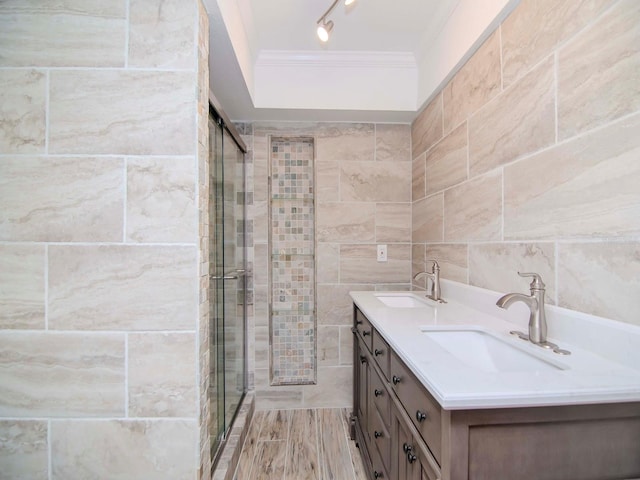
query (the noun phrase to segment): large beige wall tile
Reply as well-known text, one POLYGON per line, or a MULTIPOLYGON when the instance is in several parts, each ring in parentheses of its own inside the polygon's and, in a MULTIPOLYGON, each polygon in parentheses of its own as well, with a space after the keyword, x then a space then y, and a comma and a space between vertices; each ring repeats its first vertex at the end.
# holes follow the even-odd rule
POLYGON ((368 291, 374 289, 370 282, 366 282, 369 284, 317 284, 317 323, 320 325, 340 325, 344 326, 351 325, 353 321, 353 302, 349 294, 350 291, 368 291))
POLYGON ((531 152, 541 149, 555 141, 555 92, 553 59, 549 58, 519 80, 470 118, 469 123, 469 148, 470 174, 471 178, 531 152))
MULTIPOLYGON (((0 70, 0 130, 0 154, 24 153, 44 153, 45 148, 46 114, 46 76, 43 72, 36 70, 0 70)), ((1 20, 0 21, 0 39, 2 35, 1 20)), ((2 50, 2 44, 0 40, 0 51, 2 50)), ((0 3, 0 12, 3 7, 0 3)), ((3 57, 0 53, 0 62, 3 57)))
POLYGON ((364 245, 342 244, 340 254, 340 279, 342 283, 406 283, 411 271, 411 248, 409 244, 388 244, 387 262, 377 262, 376 245, 364 245))
POLYGON ((188 155, 195 153, 195 123, 193 119, 196 112, 194 83, 196 73, 188 72, 132 71, 105 70, 101 71, 51 71, 50 86, 49 152, 54 153, 134 154, 188 155))
POLYGON ((118 158, 8 157, 0 161, 0 203, 2 207, 0 214, 0 240, 48 241, 122 241, 124 190, 124 161, 118 158))
POLYGON ((535 272, 541 276, 546 286, 546 302, 554 305, 556 296, 555 273, 555 261, 556 255, 554 243, 496 243, 494 244, 473 244, 469 246, 469 284, 503 293, 514 292, 528 293, 530 284, 532 279, 520 277, 517 272, 535 272))
POLYGON ((375 241, 375 203, 362 203, 334 202, 317 205, 316 215, 317 241, 322 242, 371 242, 375 241))
POLYGON ((505 86, 510 85, 517 78, 525 73, 546 56, 556 47, 576 33, 611 5, 616 0, 523 0, 501 25, 503 66, 503 80, 505 86))
POLYGON ((340 176, 340 170, 338 166, 339 162, 337 161, 317 161, 316 166, 315 191, 316 192, 315 199, 318 202, 334 202, 339 200, 340 176))
POLYGON ((426 153, 426 168, 425 172, 426 184, 426 190, 427 196, 459 183, 467 179, 468 161, 467 136, 467 123, 465 122, 459 126, 431 149, 426 153))
POLYGON ((30 245, 9 244, 0 246, 0 329, 45 329, 45 247, 41 245, 30 245))
POLYGON ((410 125, 383 124, 376 124, 375 128, 376 142, 375 157, 377 161, 411 161, 411 129, 410 125))
POLYGON ((102 478, 113 480, 193 480, 196 476, 196 449, 197 427, 196 422, 191 420, 121 420, 99 421, 76 421, 69 420, 51 422, 52 478, 56 480, 102 478))
POLYGON ((501 58, 499 33, 497 29, 482 45, 456 74, 443 90, 444 131, 449 132, 494 97, 501 91, 501 58))
POLYGON ((47 421, 0 420, 0 467, 3 480, 48 480, 48 458, 47 421))
POLYGON ((397 202, 410 201, 411 181, 411 164, 407 162, 377 162, 373 165, 369 162, 345 162, 340 164, 340 200, 348 202, 365 202, 369 201, 388 202, 397 202))
POLYGON ((254 244, 254 278, 255 284, 267 285, 269 277, 269 249, 267 244, 254 244))
POLYGON ((340 332, 339 331, 340 327, 336 326, 318 326, 317 331, 317 351, 316 358, 318 366, 337 366, 339 363, 340 332))
POLYGON ((640 83, 638 79, 640 70, 640 2, 633 0, 623 0, 605 14, 593 25, 579 34, 559 51, 558 64, 558 134, 560 139, 569 137, 630 113, 640 110, 640 83))
POLYGON ((127 160, 127 239, 140 242, 195 243, 197 216, 195 205, 195 193, 196 185, 195 164, 193 158, 169 158, 160 159, 148 158, 131 158, 127 160))
MULTIPOLYGON (((436 259, 441 269, 441 278, 468 284, 468 244, 428 244, 426 247, 425 259, 436 259)), ((427 270, 431 271, 432 262, 427 262, 427 270)))
MULTIPOLYGON (((412 243, 412 265, 411 278, 413 279, 417 273, 426 271, 426 245, 423 243, 412 243)), ((413 284, 415 285, 418 283, 412 279, 413 284)))
POLYGON ((441 193, 420 200, 413 203, 412 216, 412 241, 416 243, 427 242, 439 242, 443 241, 443 194, 441 193))
POLYGON ((195 363, 195 335, 191 333, 143 333, 128 335, 128 413, 130 417, 194 417, 196 413, 196 381, 194 368, 195 363))
POLYGON ((426 161, 426 154, 424 153, 414 159, 412 163, 412 191, 411 200, 415 201, 425 197, 426 189, 426 179, 425 175, 426 161))
POLYGON ((196 3, 179 0, 131 0, 129 9, 128 66, 133 67, 188 69, 194 68, 195 57, 193 53, 194 29, 196 25, 196 19, 194 9, 196 3))
POLYGON ((412 124, 411 129, 412 157, 414 159, 419 155, 427 150, 443 136, 443 117, 442 94, 439 94, 421 111, 412 124))
POLYGON ((337 283, 339 279, 339 244, 335 243, 318 243, 316 249, 316 283, 337 283))
MULTIPOLYGON (((373 124, 326 124, 318 133, 316 141, 316 153, 318 161, 326 161, 330 160, 345 161, 373 161, 375 158, 375 130, 373 124)), ((298 134, 303 134, 303 131, 298 134)))
POLYGON ((352 326, 340 326, 339 329, 340 338, 339 339, 339 358, 340 356, 339 365, 353 365, 353 350, 354 336, 351 330, 352 326))
POLYGON ((117 334, 92 334, 4 331, 0 336, 0 415, 14 417, 87 417, 124 415, 125 367, 124 336, 117 334))
POLYGON ((254 331, 255 345, 255 362, 256 368, 269 368, 269 354, 270 350, 269 337, 270 339, 269 331, 269 327, 256 327, 254 331))
POLYGON ((269 368, 256 368, 255 375, 255 388, 256 410, 285 409, 296 408, 302 408, 302 394, 303 386, 284 386, 280 385, 274 386, 270 385, 269 368))
POLYGON ((35 65, 57 67, 123 67, 125 58, 126 26, 126 3, 119 0, 69 0, 62 2, 43 2, 39 0, 4 0, 0 5, 0 66, 30 66, 35 65))
POLYGON ((629 235, 640 234, 640 166, 640 114, 603 129, 575 139, 505 168, 504 192, 505 212, 504 234, 506 239, 543 238, 562 238, 629 235))
POLYGON ((351 388, 343 388, 347 385, 350 385, 353 379, 353 367, 349 366, 340 366, 336 367, 319 367, 317 374, 317 384, 306 387, 303 391, 303 408, 328 408, 349 407, 353 405, 351 388))
POLYGON ((380 203, 376 205, 376 242, 411 242, 411 203, 406 203, 380 203))
POLYGON ((197 277, 196 252, 195 247, 161 246, 49 246, 49 327, 56 329, 109 330, 194 330, 197 304, 197 277))
POLYGON ((637 272, 640 264, 640 242, 623 242, 621 243, 601 243, 583 244, 571 243, 559 245, 558 262, 559 306, 581 311, 640 326, 640 294, 640 277, 637 272))
POLYGON ((502 172, 494 172, 464 183, 444 192, 444 241, 449 242, 500 240, 502 235, 502 172))

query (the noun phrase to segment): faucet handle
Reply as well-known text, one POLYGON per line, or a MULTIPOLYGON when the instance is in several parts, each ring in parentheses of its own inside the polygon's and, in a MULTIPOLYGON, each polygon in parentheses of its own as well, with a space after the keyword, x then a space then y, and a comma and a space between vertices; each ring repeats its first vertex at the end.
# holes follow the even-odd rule
POLYGON ((426 262, 433 262, 432 271, 432 273, 434 273, 439 270, 440 270, 439 264, 438 264, 437 260, 433 259, 427 259, 426 262))
POLYGON ((544 290, 545 286, 545 285, 540 275, 536 273, 532 273, 518 272, 518 275, 522 277, 532 277, 533 279, 530 285, 530 289, 544 290))

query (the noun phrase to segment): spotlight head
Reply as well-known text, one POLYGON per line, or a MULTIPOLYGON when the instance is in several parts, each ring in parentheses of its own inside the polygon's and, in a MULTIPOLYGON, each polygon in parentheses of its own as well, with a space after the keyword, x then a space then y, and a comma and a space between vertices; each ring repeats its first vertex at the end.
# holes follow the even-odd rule
POLYGON ((355 2, 355 0, 345 0, 344 3, 345 6, 348 6, 355 2))
POLYGON ((323 20, 322 23, 318 23, 317 34, 319 38, 322 42, 327 42, 329 38, 331 30, 332 30, 333 26, 334 25, 332 21, 327 22, 323 20))

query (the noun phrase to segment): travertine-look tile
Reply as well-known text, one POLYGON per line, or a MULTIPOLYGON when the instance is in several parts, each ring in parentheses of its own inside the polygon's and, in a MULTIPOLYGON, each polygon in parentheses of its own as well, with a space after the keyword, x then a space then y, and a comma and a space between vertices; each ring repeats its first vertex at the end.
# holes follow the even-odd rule
POLYGON ((42 2, 38 0, 6 0, 0 3, 0 66, 30 66, 35 65, 55 67, 123 67, 125 51, 125 29, 126 3, 119 1, 87 0, 68 0, 64 2, 42 2))
POLYGON ((339 341, 339 365, 353 365, 353 334, 351 331, 352 326, 339 326, 339 333, 340 336, 339 341))
POLYGON ((353 367, 349 366, 341 366, 339 367, 319 367, 317 374, 317 385, 307 386, 303 391, 303 406, 306 408, 326 408, 347 407, 352 405, 352 389, 344 387, 352 384, 353 375, 353 367))
POLYGON ((635 0, 623 0, 605 14, 593 25, 579 34, 560 50, 558 59, 558 135, 560 139, 567 138, 633 112, 640 110, 640 82, 638 78, 640 67, 640 3, 635 0))
POLYGON ((413 203, 412 216, 412 240, 414 243, 427 242, 441 242, 443 239, 443 194, 436 194, 413 203))
POLYGON ((498 171, 483 176, 464 183, 444 192, 444 242, 473 241, 501 240, 502 224, 502 173, 498 171))
POLYGON ((197 301, 196 280, 196 252, 194 247, 143 246, 49 246, 49 327, 55 329, 112 330, 194 330, 197 301))
POLYGON ((268 410, 280 408, 289 409, 302 407, 302 386, 270 386, 269 368, 256 368, 255 373, 256 408, 268 410))
POLYGON ((409 244, 388 244, 387 262, 377 262, 376 245, 366 245, 342 244, 340 254, 340 279, 342 283, 405 283, 410 273, 411 267, 411 249, 409 244))
POLYGON ((407 162, 377 162, 373 165, 369 162, 342 162, 340 166, 340 200, 350 202, 365 202, 369 201, 388 202, 397 202, 410 201, 411 176, 411 164, 407 162))
POLYGON ((316 281, 318 284, 325 283, 337 283, 339 279, 339 244, 335 243, 318 243, 316 247, 316 281))
POLYGON ((43 329, 45 325, 45 247, 41 245, 0 245, 0 329, 43 329))
POLYGON ((603 129, 575 139, 505 168, 504 191, 504 239, 559 238, 629 235, 640 234, 640 164, 637 159, 640 152, 640 114, 603 129), (532 181, 532 179, 544 179, 544 181, 532 181))
POLYGON ((317 241, 322 242, 371 242, 375 241, 375 203, 332 202, 318 205, 316 215, 317 241))
POLYGON ((520 156, 539 150, 555 141, 555 114, 554 71, 553 58, 550 57, 510 87, 470 118, 469 123, 469 145, 470 177, 476 176, 515 159, 520 156))
POLYGON ((105 70, 101 71, 60 71, 51 71, 50 88, 49 152, 56 153, 189 155, 195 153, 195 124, 193 120, 195 109, 194 73, 190 72, 105 70))
POLYGON ((376 124, 375 128, 376 140, 376 161, 411 161, 411 153, 410 149, 411 139, 411 129, 410 125, 383 124, 376 124))
POLYGON ((337 366, 339 363, 339 348, 340 344, 339 331, 340 327, 334 326, 318 326, 317 331, 317 362, 318 366, 337 366))
POLYGON ((194 9, 195 4, 184 2, 180 0, 131 0, 129 9, 128 66, 136 68, 141 67, 155 67, 181 69, 189 69, 194 67, 195 58, 193 54, 194 31, 196 20, 194 9))
POLYGON ((372 290, 373 286, 369 284, 317 284, 317 323, 320 325, 351 325, 353 320, 353 302, 349 294, 350 291, 363 290, 372 290))
MULTIPOLYGON (((467 283, 468 271, 468 245, 464 244, 427 244, 425 255, 427 259, 436 259, 441 269, 441 278, 463 283, 467 283)), ((431 269, 432 262, 426 262, 427 269, 431 269)))
POLYGON ((48 480, 48 474, 47 421, 40 421, 0 420, 0 467, 3 480, 48 480))
POLYGON ((256 243, 254 246, 254 280, 255 284, 267 285, 269 280, 269 249, 267 243, 256 243))
POLYGON ((142 334, 128 334, 128 373, 129 417, 195 417, 196 398, 195 360, 195 335, 190 333, 146 333, 142 334))
POLYGON ((86 417, 123 415, 125 403, 124 393, 125 379, 125 370, 124 336, 117 334, 97 335, 69 333, 4 331, 0 335, 0 385, 0 415, 15 417, 86 417))
POLYGON ((48 241, 121 241, 123 224, 123 160, 118 158, 81 158, 9 157, 0 161, 0 203, 3 207, 0 216, 0 240, 48 241))
POLYGON ((467 163, 468 158, 467 147, 467 123, 465 122, 459 126, 431 149, 426 153, 426 168, 425 172, 426 182, 426 190, 427 196, 457 184, 467 179, 467 163))
POLYGON ((411 203, 380 203, 376 205, 376 242, 410 242, 411 238, 411 203))
POLYGON ((553 243, 496 243, 494 244, 473 244, 469 246, 469 284, 503 293, 512 292, 528 293, 532 278, 521 278, 516 272, 535 272, 541 276, 546 286, 545 303, 555 304, 556 293, 555 276, 555 247, 553 243))
MULTIPOLYGON (((36 70, 0 70, 0 131, 0 154, 25 153, 44 153, 45 146, 46 112, 46 77, 43 72, 36 70)), ((0 65, 2 61, 3 44, 2 39, 2 4, 0 4, 0 65)))
POLYGON ((318 161, 326 161, 330 160, 345 161, 373 161, 375 158, 374 152, 375 148, 375 136, 373 124, 326 124, 318 133, 316 148, 316 152, 318 161))
POLYGON ((425 108, 416 118, 412 124, 411 128, 412 158, 414 159, 419 155, 427 150, 443 136, 443 118, 442 95, 438 94, 425 108))
POLYGON ((640 262, 640 242, 623 242, 621 243, 603 243, 581 244, 574 243, 560 244, 558 250, 558 263, 559 305, 563 307, 581 311, 640 326, 638 314, 640 310, 640 278, 637 273, 640 262), (586 278, 595 281, 585 281, 586 278))
POLYGON ((195 479, 197 425, 195 420, 162 420, 59 421, 54 421, 51 426, 52 478, 56 480, 75 478, 107 478, 115 480, 191 480, 195 479))
POLYGON ((499 33, 497 29, 482 45, 456 74, 443 90, 444 132, 449 132, 494 97, 501 91, 501 66, 499 33))
POLYGON ((414 159, 412 163, 412 192, 411 199, 414 201, 424 198, 426 190, 426 179, 425 174, 426 154, 424 153, 414 159))
POLYGON ((350 456, 347 452, 349 448, 347 437, 345 436, 341 418, 341 413, 339 409, 320 409, 316 412, 318 419, 319 437, 318 453, 320 462, 321 474, 321 478, 329 480, 336 480, 341 479, 345 480, 354 478, 354 473, 350 456))
POLYGON ((334 202, 339 200, 340 176, 340 170, 338 165, 339 161, 317 161, 316 166, 315 191, 316 192, 315 199, 318 202, 334 202))
POLYGON ((132 158, 127 160, 127 240, 140 242, 179 243, 195 242, 197 215, 195 204, 195 165, 192 158, 169 158, 160 159, 148 158, 132 158))
POLYGON ((253 239, 255 243, 261 242, 266 243, 268 240, 268 204, 266 200, 262 201, 256 201, 254 197, 253 205, 249 206, 248 210, 253 213, 249 213, 249 218, 253 220, 253 239))
POLYGON ((413 280, 416 274, 422 272, 426 271, 426 245, 423 243, 412 243, 412 267, 411 276, 413 285, 418 285, 425 286, 421 280, 419 283, 413 280))

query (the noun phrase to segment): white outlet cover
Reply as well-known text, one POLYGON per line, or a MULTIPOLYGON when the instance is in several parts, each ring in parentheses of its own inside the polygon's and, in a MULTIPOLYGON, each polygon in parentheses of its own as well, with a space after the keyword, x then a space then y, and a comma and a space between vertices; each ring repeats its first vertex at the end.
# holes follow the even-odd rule
POLYGON ((377 261, 380 262, 386 262, 387 260, 387 245, 377 245, 377 261))

